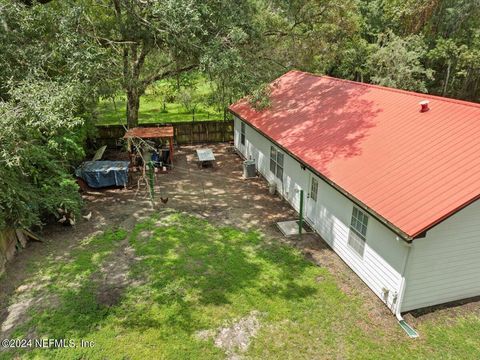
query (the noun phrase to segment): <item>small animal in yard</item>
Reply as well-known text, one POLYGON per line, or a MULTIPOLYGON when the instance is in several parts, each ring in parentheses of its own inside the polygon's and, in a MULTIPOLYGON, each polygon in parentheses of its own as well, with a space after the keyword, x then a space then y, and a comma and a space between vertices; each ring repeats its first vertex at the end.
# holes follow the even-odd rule
POLYGON ((161 202, 164 204, 166 204, 168 201, 168 197, 166 198, 160 197, 161 202))
POLYGON ((58 216, 60 216, 58 222, 65 226, 70 225, 70 226, 74 226, 75 224, 75 218, 74 214, 66 209, 59 208, 57 209, 58 213, 58 216))
POLYGON ((92 216, 92 212, 89 212, 89 214, 82 216, 85 220, 89 221, 90 220, 92 216))

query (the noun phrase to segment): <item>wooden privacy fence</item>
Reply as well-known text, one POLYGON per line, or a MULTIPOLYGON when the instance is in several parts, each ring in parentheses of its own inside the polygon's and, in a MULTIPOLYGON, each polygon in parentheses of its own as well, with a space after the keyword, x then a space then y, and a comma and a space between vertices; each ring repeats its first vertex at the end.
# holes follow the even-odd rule
MULTIPOLYGON (((224 142, 233 140, 233 120, 221 120, 217 121, 205 121, 183 122, 173 123, 168 125, 172 125, 174 129, 174 139, 179 144, 190 144, 216 142, 224 142)), ((116 141, 124 136, 125 132, 125 128, 120 125, 113 125, 109 126, 97 126, 97 142, 111 146, 115 145, 116 141)), ((162 126, 167 124, 143 124, 139 127, 151 127, 162 126)))

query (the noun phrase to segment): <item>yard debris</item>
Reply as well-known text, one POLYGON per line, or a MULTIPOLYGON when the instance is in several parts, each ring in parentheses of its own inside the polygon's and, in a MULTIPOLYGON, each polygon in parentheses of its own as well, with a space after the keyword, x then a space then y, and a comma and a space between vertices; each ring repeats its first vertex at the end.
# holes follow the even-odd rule
POLYGON ((26 229, 22 229, 22 232, 28 237, 34 240, 41 242, 45 241, 37 235, 30 231, 26 229))
POLYGON ((104 146, 100 147, 96 152, 93 158, 92 157, 92 161, 96 161, 101 160, 102 157, 107 147, 105 144, 104 146))
POLYGON ((258 311, 253 309, 248 316, 242 318, 228 326, 220 328, 216 330, 203 330, 196 333, 196 337, 201 340, 207 340, 210 338, 214 338, 214 345, 218 348, 224 350, 229 360, 242 359, 241 354, 247 351, 252 337, 254 337, 260 328, 259 318, 262 314, 258 311))
POLYGON ((27 239, 23 231, 18 229, 16 229, 15 232, 19 242, 23 249, 24 248, 25 248, 27 243, 27 239))

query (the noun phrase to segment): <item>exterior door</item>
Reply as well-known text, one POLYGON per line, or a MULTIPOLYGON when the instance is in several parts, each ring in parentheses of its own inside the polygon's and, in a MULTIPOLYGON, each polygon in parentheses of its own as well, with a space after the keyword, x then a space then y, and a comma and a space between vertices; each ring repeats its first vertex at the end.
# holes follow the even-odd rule
POLYGON ((314 224, 315 216, 318 194, 318 182, 316 178, 312 175, 310 175, 309 187, 308 198, 307 196, 306 207, 306 212, 305 214, 308 221, 312 224, 314 224))

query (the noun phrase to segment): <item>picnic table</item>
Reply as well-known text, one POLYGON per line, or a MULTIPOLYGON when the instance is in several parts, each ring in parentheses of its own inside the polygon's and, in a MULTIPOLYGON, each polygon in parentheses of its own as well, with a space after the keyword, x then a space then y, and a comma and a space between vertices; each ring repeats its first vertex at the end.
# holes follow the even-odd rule
POLYGON ((198 163, 199 167, 209 166, 213 166, 213 162, 215 161, 215 158, 212 150, 208 148, 204 148, 202 149, 196 149, 197 156, 198 160, 198 163))

